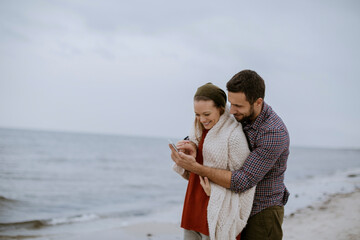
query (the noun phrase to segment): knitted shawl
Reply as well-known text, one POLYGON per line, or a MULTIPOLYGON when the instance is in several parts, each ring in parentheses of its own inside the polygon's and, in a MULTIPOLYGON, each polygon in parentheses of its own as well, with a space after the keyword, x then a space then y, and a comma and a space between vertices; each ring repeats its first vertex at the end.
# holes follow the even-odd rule
MULTIPOLYGON (((255 187, 241 193, 237 193, 211 182, 211 192, 207 210, 207 215, 210 239, 212 240, 235 239, 245 226, 251 211, 255 192, 255 187)), ((210 129, 205 138, 203 146, 203 164, 210 167, 222 169, 226 169, 232 171, 240 169, 250 152, 248 146, 241 124, 237 122, 229 112, 227 107, 225 111, 221 116, 218 122, 210 129)), ((201 136, 201 130, 193 128, 189 137, 198 146, 198 142, 196 136, 201 136)), ((175 164, 174 170, 183 176, 185 170, 175 164)))

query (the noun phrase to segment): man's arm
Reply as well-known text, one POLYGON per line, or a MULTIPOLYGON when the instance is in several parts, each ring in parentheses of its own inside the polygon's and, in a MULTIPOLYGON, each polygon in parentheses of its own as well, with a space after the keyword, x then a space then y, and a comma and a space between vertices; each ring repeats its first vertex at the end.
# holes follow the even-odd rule
POLYGON ((288 131, 275 129, 269 130, 259 133, 256 149, 253 150, 245 161, 244 165, 238 170, 232 172, 227 170, 211 168, 197 163, 194 157, 181 153, 177 153, 173 148, 171 156, 174 161, 180 166, 189 171, 204 177, 208 178, 213 182, 223 187, 228 188, 235 192, 242 192, 247 190, 254 186, 263 179, 265 175, 269 172, 285 148, 288 148, 289 144, 288 131))
POLYGON ((257 146, 249 155, 241 169, 232 172, 231 179, 231 184, 230 189, 235 192, 242 192, 247 190, 254 186, 264 178, 267 173, 271 170, 278 159, 285 149, 289 147, 289 141, 288 134, 286 130, 276 129, 269 129, 259 133, 257 139, 257 146))
POLYGON ((213 182, 221 186, 226 188, 230 188, 231 180, 231 175, 232 175, 231 171, 220 169, 213 168, 202 165, 196 162, 196 161, 194 157, 180 152, 180 153, 176 152, 174 148, 170 145, 169 146, 172 151, 171 157, 174 162, 179 166, 183 168, 200 176, 206 177, 209 179, 213 182))
POLYGON ((197 163, 192 172, 200 176, 206 177, 216 184, 221 186, 225 188, 230 188, 231 182, 231 178, 232 172, 227 170, 221 169, 212 168, 207 166, 202 165, 197 163))

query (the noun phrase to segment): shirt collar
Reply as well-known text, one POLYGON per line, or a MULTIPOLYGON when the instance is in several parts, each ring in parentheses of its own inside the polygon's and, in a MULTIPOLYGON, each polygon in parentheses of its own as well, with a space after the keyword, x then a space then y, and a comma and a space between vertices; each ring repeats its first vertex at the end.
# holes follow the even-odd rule
POLYGON ((259 128, 261 124, 264 120, 270 107, 269 105, 264 102, 263 101, 263 105, 262 110, 253 123, 247 123, 244 125, 244 129, 248 129, 252 128, 256 130, 257 129, 259 128))

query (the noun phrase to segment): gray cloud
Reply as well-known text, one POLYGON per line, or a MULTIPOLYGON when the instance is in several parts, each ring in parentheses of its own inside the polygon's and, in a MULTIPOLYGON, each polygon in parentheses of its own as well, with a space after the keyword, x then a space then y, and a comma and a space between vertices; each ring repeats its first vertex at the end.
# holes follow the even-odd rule
POLYGON ((244 68, 255 69, 267 82, 266 101, 271 104, 288 125, 294 145, 360 147, 358 140, 360 129, 356 126, 360 119, 360 107, 356 97, 360 84, 357 78, 359 74, 360 38, 360 4, 356 1, 314 1, 291 2, 287 1, 257 2, 233 2, 213 3, 202 1, 190 2, 143 1, 0 1, 0 126, 144 135, 180 137, 186 135, 193 120, 192 96, 198 86, 210 81, 224 88, 227 80, 244 68))

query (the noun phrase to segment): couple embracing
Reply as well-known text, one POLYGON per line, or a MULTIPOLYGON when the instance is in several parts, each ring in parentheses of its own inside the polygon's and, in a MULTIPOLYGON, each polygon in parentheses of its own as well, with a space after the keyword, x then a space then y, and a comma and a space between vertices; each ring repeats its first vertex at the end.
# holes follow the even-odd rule
POLYGON ((227 105, 227 98, 224 91, 211 83, 206 84, 198 88, 194 97, 194 103, 195 121, 188 140, 182 140, 177 143, 178 152, 171 146, 171 158, 175 162, 174 170, 189 181, 184 203, 181 225, 184 230, 184 240, 198 239, 227 240, 241 239, 245 240, 282 239, 282 225, 284 213, 284 206, 288 200, 289 194, 284 184, 284 176, 289 150, 289 136, 285 124, 269 105, 264 102, 265 90, 265 84, 263 80, 255 71, 245 70, 236 74, 227 84, 229 107, 227 105))

